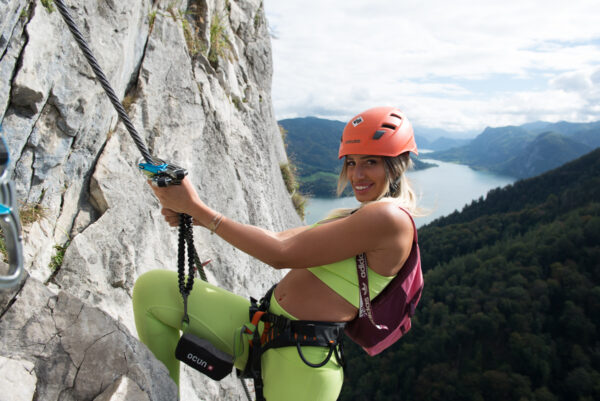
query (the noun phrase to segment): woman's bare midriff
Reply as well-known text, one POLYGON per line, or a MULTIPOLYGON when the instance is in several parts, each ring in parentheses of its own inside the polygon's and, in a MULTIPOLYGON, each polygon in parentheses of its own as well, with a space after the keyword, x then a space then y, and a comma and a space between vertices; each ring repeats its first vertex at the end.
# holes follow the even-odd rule
POLYGON ((281 281, 275 289, 275 296, 280 306, 293 316, 301 320, 309 320, 339 322, 350 321, 357 315, 357 309, 351 304, 330 288, 308 270, 306 269, 294 269, 289 272, 281 281))

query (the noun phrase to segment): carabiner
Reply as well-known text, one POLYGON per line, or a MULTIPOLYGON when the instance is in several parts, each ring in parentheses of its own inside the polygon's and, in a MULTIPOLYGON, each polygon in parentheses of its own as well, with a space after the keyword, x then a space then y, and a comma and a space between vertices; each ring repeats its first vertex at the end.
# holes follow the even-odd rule
POLYGON ((153 184, 161 187, 165 187, 171 185, 179 185, 187 174, 186 170, 180 167, 157 158, 153 158, 153 163, 147 163, 143 157, 138 160, 138 168, 151 180, 153 184))
MULTIPOLYGON (((21 228, 14 187, 14 183, 9 178, 8 166, 10 159, 8 149, 2 136, 0 136, 0 228, 3 234, 9 267, 7 275, 0 275, 0 289, 15 287, 21 280, 24 270, 21 228)), ((0 135, 3 130, 0 124, 0 135)))

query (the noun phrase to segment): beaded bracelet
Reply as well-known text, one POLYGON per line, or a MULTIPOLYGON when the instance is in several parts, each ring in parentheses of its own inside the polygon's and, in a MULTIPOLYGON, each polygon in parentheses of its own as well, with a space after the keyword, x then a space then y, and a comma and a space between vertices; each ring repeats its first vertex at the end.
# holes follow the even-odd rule
POLYGON ((217 213, 211 221, 207 228, 211 231, 211 235, 214 234, 217 229, 222 221, 224 216, 222 214, 218 213, 217 213))

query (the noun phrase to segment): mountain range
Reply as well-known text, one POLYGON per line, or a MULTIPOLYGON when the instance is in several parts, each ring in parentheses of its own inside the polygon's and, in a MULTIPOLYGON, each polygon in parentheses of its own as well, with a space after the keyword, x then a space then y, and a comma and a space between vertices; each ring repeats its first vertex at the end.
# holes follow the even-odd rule
POLYGON ((510 126, 493 128, 489 127, 471 141, 461 146, 434 152, 427 155, 433 159, 454 162, 468 165, 475 169, 485 170, 520 178, 533 177, 585 154, 600 146, 600 122, 586 123, 575 123, 563 122, 553 123, 538 122, 515 126, 510 126))

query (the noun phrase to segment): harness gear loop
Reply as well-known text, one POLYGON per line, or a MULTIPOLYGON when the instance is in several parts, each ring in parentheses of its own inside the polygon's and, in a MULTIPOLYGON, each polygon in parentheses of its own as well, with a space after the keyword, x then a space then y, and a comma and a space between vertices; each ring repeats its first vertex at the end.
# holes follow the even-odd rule
POLYGON ((303 354, 301 348, 300 343, 298 340, 296 343, 296 347, 298 351, 298 353, 303 362, 307 365, 314 368, 318 368, 324 366, 330 359, 332 355, 335 348, 335 346, 329 346, 329 350, 328 354, 325 359, 321 362, 316 364, 310 363, 312 362, 307 361, 303 354))

